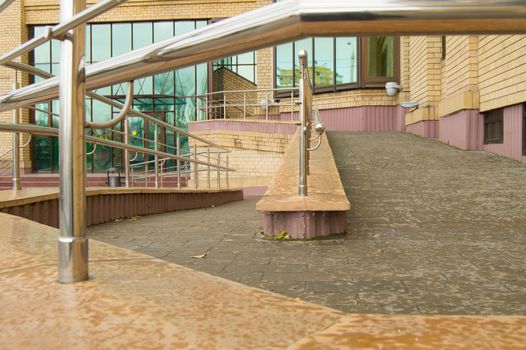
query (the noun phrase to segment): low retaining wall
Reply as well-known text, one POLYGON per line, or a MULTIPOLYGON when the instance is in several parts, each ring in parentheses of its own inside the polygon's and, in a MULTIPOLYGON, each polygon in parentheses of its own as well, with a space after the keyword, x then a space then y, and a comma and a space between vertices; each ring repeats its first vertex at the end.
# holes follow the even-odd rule
MULTIPOLYGON (((202 208, 224 204, 243 199, 243 190, 210 190, 206 191, 200 190, 179 190, 145 189, 94 189, 86 191, 86 222, 88 226, 111 221, 121 218, 149 215, 173 211, 202 208)), ((58 190, 47 190, 45 193, 23 196, 0 202, 0 212, 23 217, 36 222, 58 228, 59 224, 59 197, 58 190)))
POLYGON ((270 236, 276 236, 282 231, 286 231, 293 239, 305 239, 334 234, 344 233, 346 228, 346 213, 350 208, 350 204, 346 197, 334 160, 331 148, 324 134, 321 145, 317 150, 310 153, 310 173, 307 177, 307 196, 298 196, 299 133, 296 133, 269 188, 263 197, 256 205, 256 209, 264 214, 263 222, 264 234, 270 236))

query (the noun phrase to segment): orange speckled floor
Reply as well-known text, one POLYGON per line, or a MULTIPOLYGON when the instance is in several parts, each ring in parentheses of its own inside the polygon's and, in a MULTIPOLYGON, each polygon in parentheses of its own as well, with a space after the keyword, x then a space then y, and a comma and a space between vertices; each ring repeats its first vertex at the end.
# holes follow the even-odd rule
POLYGON ((448 317, 360 315, 350 315, 320 306, 270 293, 198 272, 144 255, 95 241, 90 241, 90 281, 65 286, 56 282, 56 240, 58 230, 17 217, 0 213, 0 348, 11 349, 283 349, 408 348, 524 348, 526 343, 526 317, 448 317))

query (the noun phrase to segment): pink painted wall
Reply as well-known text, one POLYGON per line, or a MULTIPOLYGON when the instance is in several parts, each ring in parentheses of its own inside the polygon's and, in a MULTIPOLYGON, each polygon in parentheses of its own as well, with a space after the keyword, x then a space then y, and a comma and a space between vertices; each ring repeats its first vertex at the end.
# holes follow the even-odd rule
POLYGON ((439 134, 439 122, 435 120, 430 121, 422 121, 408 125, 406 127, 406 132, 414 134, 427 138, 438 138, 439 134))
POLYGON ((404 131, 404 126, 403 120, 405 116, 405 110, 397 106, 363 106, 359 107, 321 110, 320 115, 328 131, 404 131))
POLYGON ((478 110, 462 110, 440 119, 439 126, 439 140, 445 143, 450 144, 465 150, 482 150, 483 140, 483 117, 478 110))
POLYGON ((522 143, 523 121, 523 112, 524 104, 507 107, 504 110, 504 140, 503 144, 495 144, 483 145, 483 150, 526 163, 526 156, 522 156, 522 143))

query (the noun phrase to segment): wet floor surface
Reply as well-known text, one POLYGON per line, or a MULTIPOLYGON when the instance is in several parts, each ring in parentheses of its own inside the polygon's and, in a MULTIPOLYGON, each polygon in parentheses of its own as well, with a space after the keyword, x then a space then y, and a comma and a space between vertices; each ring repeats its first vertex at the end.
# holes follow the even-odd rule
POLYGON ((261 216, 254 210, 257 199, 250 199, 214 208, 170 213, 115 222, 88 228, 90 238, 131 249, 235 281, 353 313, 526 315, 526 165, 486 153, 461 151, 438 142, 400 133, 331 133, 330 139, 340 174, 352 208, 348 218, 348 234, 330 239, 304 242, 277 242, 260 240, 261 216))

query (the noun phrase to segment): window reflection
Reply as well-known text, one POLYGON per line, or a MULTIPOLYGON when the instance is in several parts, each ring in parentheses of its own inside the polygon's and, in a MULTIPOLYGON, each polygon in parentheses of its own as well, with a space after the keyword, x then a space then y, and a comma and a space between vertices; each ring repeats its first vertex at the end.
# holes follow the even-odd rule
MULTIPOLYGON (((139 79, 134 83, 134 108, 153 115, 181 128, 187 128, 188 122, 205 116, 196 114, 195 109, 196 102, 194 98, 176 98, 176 95, 188 96, 207 93, 208 87, 208 69, 206 63, 139 79)), ((208 21, 160 21, 152 22, 88 24, 86 28, 86 60, 88 64, 125 54, 133 50, 206 26, 208 21)), ((34 137, 32 154, 34 170, 48 172, 58 171, 58 139, 50 137, 34 137)), ((60 45, 58 41, 53 40, 35 49, 31 56, 31 63, 42 70, 59 75, 60 45)), ((113 166, 120 166, 122 162, 121 151, 99 146, 93 155, 87 157, 87 170, 94 172, 103 172, 113 166)), ((86 98, 86 119, 99 122, 108 120, 119 113, 120 110, 86 98)), ((140 118, 130 118, 130 130, 135 130, 135 138, 130 141, 134 144, 147 145, 140 137, 153 138, 153 134, 140 118)), ((98 89, 96 92, 123 102, 127 89, 127 82, 98 89)), ((35 124, 58 127, 58 119, 50 117, 44 112, 34 112, 35 124)), ((42 103, 37 106, 46 111, 59 112, 58 100, 51 103, 42 103)), ((99 137, 122 140, 121 134, 95 131, 92 133, 99 137)), ((175 141, 174 133, 168 133, 164 136, 166 145, 174 147, 175 141)), ((46 26, 35 26, 30 28, 34 36, 42 34, 46 26)), ((188 150, 187 139, 181 138, 182 148, 188 150)), ((140 154, 134 162, 144 161, 144 156, 140 154)), ((248 60, 248 56, 240 55, 242 63, 248 60)), ((119 124, 114 129, 121 132, 123 127, 119 124)), ((243 74, 250 75, 253 71, 243 71, 243 74)), ((87 145, 87 150, 91 152, 91 145, 87 145)), ((35 78, 35 82, 43 79, 35 78)))

